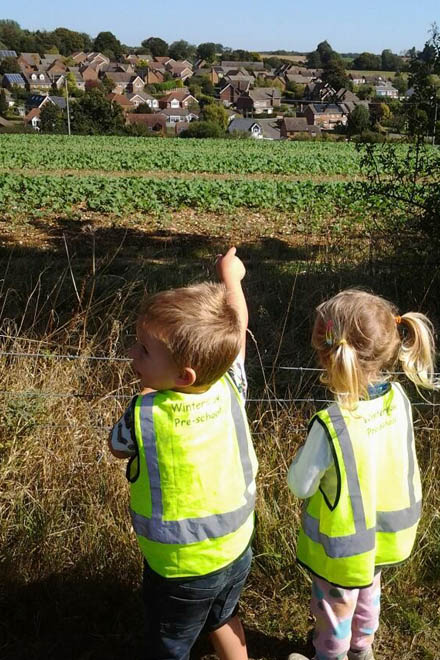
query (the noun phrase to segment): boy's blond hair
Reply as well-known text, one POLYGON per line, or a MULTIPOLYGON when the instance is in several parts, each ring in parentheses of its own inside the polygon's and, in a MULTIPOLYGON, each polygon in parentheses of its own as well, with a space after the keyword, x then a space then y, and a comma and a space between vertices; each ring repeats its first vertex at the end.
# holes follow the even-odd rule
POLYGON ((177 366, 181 369, 188 367, 194 369, 196 376, 195 386, 211 385, 226 373, 240 351, 242 330, 238 313, 228 302, 226 289, 223 284, 203 283, 196 285, 159 292, 147 297, 141 305, 139 321, 150 334, 164 343, 170 351, 177 366))
POLYGON ((435 354, 433 328, 428 318, 421 313, 411 312, 399 316, 394 305, 381 297, 358 289, 347 289, 318 306, 312 337, 312 344, 325 371, 321 379, 334 392, 339 403, 351 408, 356 406, 360 398, 368 398, 368 385, 380 381, 387 377, 386 371, 399 361, 405 374, 417 387, 438 388, 434 378, 434 362, 435 354))

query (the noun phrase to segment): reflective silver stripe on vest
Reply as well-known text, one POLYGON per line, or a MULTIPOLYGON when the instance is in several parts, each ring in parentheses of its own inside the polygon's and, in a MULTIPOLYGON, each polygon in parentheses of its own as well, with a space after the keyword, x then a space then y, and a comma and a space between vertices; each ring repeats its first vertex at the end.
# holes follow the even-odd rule
POLYGON ((401 392, 406 407, 408 423, 407 441, 408 459, 408 486, 410 502, 410 506, 404 509, 384 512, 378 511, 376 515, 376 526, 367 530, 365 515, 352 442, 344 419, 337 404, 330 405, 328 412, 339 441, 345 466, 348 490, 354 518, 356 533, 351 535, 331 537, 321 532, 319 528, 319 520, 311 516, 305 509, 302 518, 303 531, 312 540, 322 545, 327 555, 331 558, 339 558, 352 556, 373 550, 376 543, 376 532, 388 532, 395 533, 409 528, 416 524, 420 518, 422 505, 421 501, 415 502, 414 483, 414 475, 415 467, 413 451, 413 438, 410 403, 405 394, 401 392))
POLYGON ((348 488, 353 514, 356 532, 361 532, 367 529, 364 509, 361 491, 352 442, 351 441, 348 429, 339 407, 336 403, 328 407, 328 412, 338 439, 342 452, 345 468, 348 488))
POLYGON ((231 410, 236 432, 246 488, 244 495, 246 503, 234 511, 197 518, 190 518, 174 521, 164 521, 160 475, 157 455, 156 438, 153 420, 153 407, 155 393, 145 395, 142 400, 140 414, 142 437, 150 483, 152 506, 152 516, 148 518, 131 510, 132 524, 137 535, 143 536, 152 541, 169 544, 184 545, 203 541, 209 538, 217 538, 232 533, 241 527, 249 517, 253 510, 255 501, 255 493, 250 493, 249 488, 253 482, 252 464, 249 456, 248 437, 242 411, 233 387, 226 378, 230 392, 231 410))

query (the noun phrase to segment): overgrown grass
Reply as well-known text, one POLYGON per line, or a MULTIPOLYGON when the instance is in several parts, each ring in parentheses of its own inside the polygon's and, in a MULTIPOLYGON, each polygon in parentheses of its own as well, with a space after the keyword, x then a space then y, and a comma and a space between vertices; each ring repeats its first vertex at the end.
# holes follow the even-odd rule
MULTIPOLYGON (((235 241, 249 271, 245 283, 251 316, 248 357, 250 392, 249 412, 260 466, 254 569, 243 597, 243 617, 247 630, 251 658, 279 660, 295 649, 312 655, 309 636, 312 624, 308 611, 309 578, 295 565, 295 542, 299 521, 299 503, 287 492, 285 472, 298 446, 303 442, 308 418, 319 405, 312 400, 326 398, 314 372, 286 371, 279 366, 315 366, 309 343, 313 308, 325 297, 345 286, 363 285, 389 297, 404 311, 421 308, 438 324, 438 271, 427 267, 419 256, 399 254, 344 227, 335 234, 323 226, 313 234, 296 232, 294 217, 238 211, 236 215, 172 214, 163 225, 154 217, 131 218, 125 222, 109 216, 86 215, 38 217, 4 231, 0 253, 1 283, 0 387, 0 578, 1 582, 0 657, 11 659, 116 659, 140 657, 142 617, 139 592, 141 560, 127 515, 128 493, 123 464, 110 456, 106 448, 108 430, 137 388, 127 362, 120 361, 131 341, 136 309, 144 289, 152 290, 185 284, 213 276, 212 263, 216 254, 235 241), (12 354, 41 353, 43 357, 31 358, 12 354), (112 361, 89 360, 90 356, 111 357, 112 361), (289 399, 313 399, 308 402, 285 402, 289 399), (81 356, 68 359, 56 355, 81 356)), ((440 505, 437 408, 415 407, 418 429, 417 442, 424 483, 425 505, 417 546, 409 563, 384 573, 382 624, 376 639, 378 658, 437 659, 440 642, 439 592, 440 505)), ((203 639, 194 651, 194 658, 209 658, 210 648, 203 639)))

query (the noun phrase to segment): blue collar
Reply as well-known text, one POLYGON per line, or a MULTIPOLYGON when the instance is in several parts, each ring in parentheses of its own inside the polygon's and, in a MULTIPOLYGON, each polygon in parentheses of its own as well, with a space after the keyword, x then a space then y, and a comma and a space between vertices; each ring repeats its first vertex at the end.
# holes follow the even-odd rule
POLYGON ((374 399, 380 397, 386 393, 390 390, 391 386, 389 382, 379 383, 372 385, 368 385, 368 388, 367 388, 370 399, 374 399))

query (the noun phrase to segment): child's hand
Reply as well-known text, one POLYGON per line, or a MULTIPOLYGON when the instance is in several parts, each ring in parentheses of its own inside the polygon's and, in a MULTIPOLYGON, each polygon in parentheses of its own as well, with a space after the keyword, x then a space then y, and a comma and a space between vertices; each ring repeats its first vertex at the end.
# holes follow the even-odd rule
POLYGON ((218 255, 216 262, 216 269, 219 279, 227 286, 237 284, 244 278, 246 271, 244 264, 236 255, 236 247, 231 247, 225 255, 218 255))

